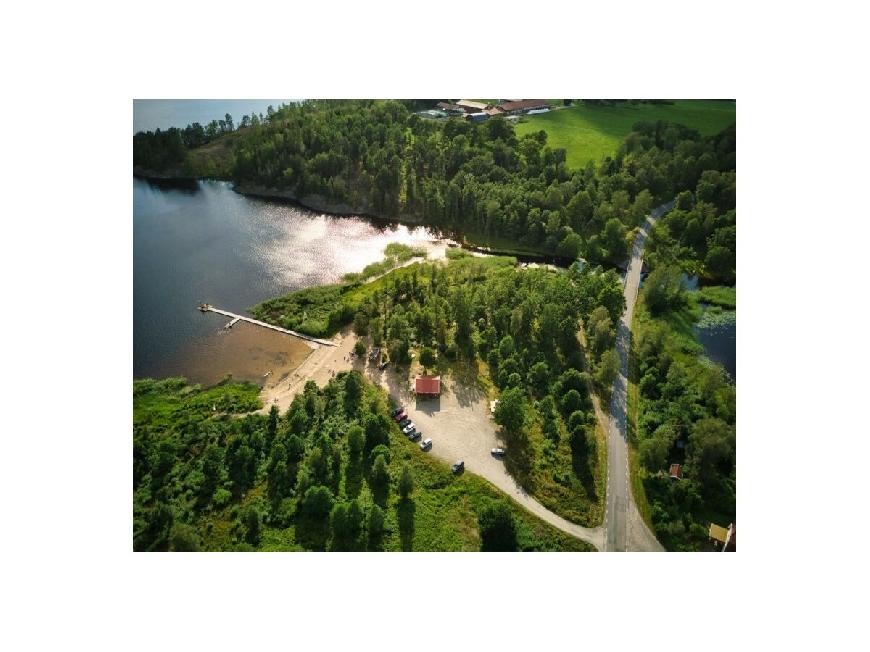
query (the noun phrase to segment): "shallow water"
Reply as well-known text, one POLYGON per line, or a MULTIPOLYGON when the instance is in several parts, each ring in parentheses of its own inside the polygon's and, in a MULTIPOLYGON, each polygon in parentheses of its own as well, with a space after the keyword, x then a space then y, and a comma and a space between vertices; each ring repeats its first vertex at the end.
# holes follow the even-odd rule
POLYGON ((732 380, 736 381, 736 312, 723 312, 718 315, 711 315, 694 326, 694 331, 704 349, 705 355, 712 360, 722 365, 728 373, 732 380))
POLYGON ((390 242, 419 243, 433 240, 437 235, 425 227, 416 228, 355 217, 328 216, 284 203, 248 198, 234 192, 226 182, 155 183, 134 178, 134 377, 161 377, 181 374, 196 382, 207 383, 233 372, 234 377, 255 380, 286 356, 293 360, 309 349, 295 338, 255 328, 249 336, 239 323, 229 334, 222 331, 228 319, 197 311, 197 304, 205 302, 242 314, 259 302, 299 288, 337 282, 345 273, 361 271, 364 266, 382 259, 384 247, 390 242), (247 366, 245 351, 259 346, 262 365, 247 366))

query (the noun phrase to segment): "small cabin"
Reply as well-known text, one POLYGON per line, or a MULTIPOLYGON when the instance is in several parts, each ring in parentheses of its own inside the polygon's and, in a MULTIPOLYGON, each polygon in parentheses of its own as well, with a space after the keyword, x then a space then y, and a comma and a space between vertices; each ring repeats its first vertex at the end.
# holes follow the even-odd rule
POLYGON ((422 375, 415 378, 414 390, 417 397, 422 398, 436 398, 440 396, 440 375, 436 376, 422 375))

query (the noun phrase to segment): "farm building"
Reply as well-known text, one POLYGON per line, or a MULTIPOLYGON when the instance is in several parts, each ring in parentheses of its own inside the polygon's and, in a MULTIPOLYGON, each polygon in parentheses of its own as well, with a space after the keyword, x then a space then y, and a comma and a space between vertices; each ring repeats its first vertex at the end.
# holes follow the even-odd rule
POLYGON ((440 110, 429 110, 418 112, 418 116, 419 115, 427 118, 438 119, 448 118, 448 113, 444 111, 440 110))
POLYGON ((524 113, 535 110, 549 109, 549 103, 545 100, 531 100, 508 101, 497 106, 508 115, 514 115, 524 113))
POLYGON ((484 103, 467 100, 461 100, 456 105, 463 108, 466 113, 477 113, 482 112, 489 106, 484 103))
POLYGON ((440 396, 440 376, 434 376, 420 375, 415 380, 414 390, 417 397, 426 398, 436 398, 440 396))
POLYGON ((447 102, 439 102, 436 106, 437 109, 447 112, 449 114, 463 114, 466 112, 465 108, 456 104, 452 104, 447 102))

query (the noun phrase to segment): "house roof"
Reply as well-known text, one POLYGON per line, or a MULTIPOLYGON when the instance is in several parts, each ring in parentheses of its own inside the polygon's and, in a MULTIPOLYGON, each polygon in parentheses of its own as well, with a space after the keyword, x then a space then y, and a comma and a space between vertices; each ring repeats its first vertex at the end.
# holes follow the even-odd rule
POLYGON ((439 102, 436 106, 441 109, 448 111, 464 111, 463 107, 456 104, 449 103, 445 102, 439 102))
POLYGON ((713 523, 710 524, 708 535, 713 539, 720 542, 725 543, 728 537, 728 530, 723 527, 713 523))
POLYGON ((530 109, 536 108, 544 106, 548 106, 548 102, 546 100, 526 99, 527 100, 513 101, 506 102, 499 105, 500 108, 505 111, 512 111, 530 109))
POLYGON ((461 100, 456 104, 459 106, 477 109, 481 111, 485 109, 488 105, 484 103, 467 100, 461 100))
POLYGON ((418 376, 415 380, 415 392, 418 394, 440 394, 440 376, 418 376))
POLYGON ((678 479, 682 477, 682 472, 680 464, 675 463, 670 465, 669 475, 673 478, 678 478, 678 479))

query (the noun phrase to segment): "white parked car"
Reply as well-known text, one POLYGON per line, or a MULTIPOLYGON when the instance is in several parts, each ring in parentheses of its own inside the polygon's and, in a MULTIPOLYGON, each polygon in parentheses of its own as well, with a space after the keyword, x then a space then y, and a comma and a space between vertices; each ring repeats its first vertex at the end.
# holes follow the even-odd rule
POLYGON ((407 435, 408 434, 412 431, 416 429, 415 423, 411 422, 410 422, 402 429, 403 433, 407 435))
POLYGON ((432 443, 433 443, 431 438, 427 438, 420 443, 420 447, 422 451, 427 451, 432 448, 432 443))
POLYGON ((495 448, 491 449, 491 454, 496 457, 503 457, 505 454, 505 450, 502 448, 495 448))

